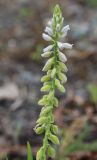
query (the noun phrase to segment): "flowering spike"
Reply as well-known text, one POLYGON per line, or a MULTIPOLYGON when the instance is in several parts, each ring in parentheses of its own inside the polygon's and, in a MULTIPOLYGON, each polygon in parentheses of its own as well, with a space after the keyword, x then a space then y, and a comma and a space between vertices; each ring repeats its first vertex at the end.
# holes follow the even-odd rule
POLYGON ((47 61, 44 67, 43 66, 43 71, 47 72, 47 74, 42 77, 41 80, 44 84, 42 88, 41 89, 42 92, 46 92, 49 94, 44 95, 41 100, 37 103, 40 105, 43 105, 43 107, 40 113, 39 118, 36 123, 36 125, 35 129, 37 134, 39 134, 44 133, 45 135, 43 141, 43 145, 37 153, 37 160, 46 160, 46 153, 48 153, 48 156, 54 158, 55 156, 55 151, 51 145, 51 143, 58 145, 59 144, 59 140, 57 135, 58 133, 58 127, 54 124, 54 120, 53 111, 54 107, 58 106, 58 100, 55 96, 55 92, 57 88, 58 89, 62 92, 65 92, 65 89, 63 85, 67 80, 67 78, 65 74, 63 73, 67 72, 67 68, 65 64, 64 64, 67 60, 66 56, 61 52, 59 51, 65 48, 67 49, 71 49, 72 48, 72 44, 59 42, 59 40, 63 37, 67 35, 68 30, 70 30, 69 24, 64 27, 63 24, 64 18, 62 17, 62 13, 60 9, 59 5, 56 5, 54 9, 53 17, 48 23, 44 31, 45 33, 42 34, 43 39, 47 41, 51 41, 51 44, 45 48, 43 50, 43 54, 40 56, 45 57, 50 57, 47 61))

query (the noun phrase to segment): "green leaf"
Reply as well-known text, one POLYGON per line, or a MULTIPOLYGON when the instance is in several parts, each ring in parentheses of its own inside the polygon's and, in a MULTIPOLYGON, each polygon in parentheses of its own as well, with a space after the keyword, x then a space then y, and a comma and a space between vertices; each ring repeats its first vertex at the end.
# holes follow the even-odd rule
POLYGON ((27 160, 33 160, 32 152, 31 147, 29 142, 27 142, 27 160))
POLYGON ((90 94, 91 101, 95 103, 97 103, 97 85, 93 84, 89 84, 91 85, 87 85, 89 86, 87 87, 90 94))
POLYGON ((8 157, 6 157, 6 160, 8 160, 8 157))
POLYGON ((54 134, 58 134, 58 126, 54 125, 51 126, 51 130, 54 134))

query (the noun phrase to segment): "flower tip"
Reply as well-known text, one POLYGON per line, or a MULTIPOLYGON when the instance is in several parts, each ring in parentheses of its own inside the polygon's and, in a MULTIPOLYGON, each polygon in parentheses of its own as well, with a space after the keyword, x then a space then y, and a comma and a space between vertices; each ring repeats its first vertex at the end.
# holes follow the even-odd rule
POLYGON ((43 32, 42 37, 43 39, 47 41, 51 41, 52 38, 48 35, 44 33, 43 32))

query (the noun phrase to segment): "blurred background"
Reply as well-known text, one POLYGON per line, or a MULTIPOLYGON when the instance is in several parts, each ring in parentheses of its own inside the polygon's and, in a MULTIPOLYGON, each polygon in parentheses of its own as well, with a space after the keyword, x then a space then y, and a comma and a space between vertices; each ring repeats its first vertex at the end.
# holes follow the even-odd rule
POLYGON ((67 74, 68 81, 65 85, 66 89, 66 95, 57 92, 57 96, 60 101, 59 107, 54 112, 56 122, 60 128, 59 135, 61 143, 60 147, 56 148, 57 151, 56 160, 97 160, 97 0, 26 0, 0 0, 0 160, 4 160, 7 155, 9 160, 26 160, 26 144, 28 140, 32 147, 34 157, 39 146, 41 145, 43 136, 37 136, 33 130, 37 118, 39 114, 40 108, 37 104, 38 100, 41 96, 40 89, 41 86, 40 79, 42 75, 42 68, 45 62, 41 57, 42 49, 47 45, 42 38, 42 33, 47 21, 51 18, 54 7, 56 3, 60 4, 65 21, 65 25, 69 24, 71 29, 66 40, 66 42, 74 43, 73 49, 66 52, 68 59, 67 65, 69 70, 67 74))

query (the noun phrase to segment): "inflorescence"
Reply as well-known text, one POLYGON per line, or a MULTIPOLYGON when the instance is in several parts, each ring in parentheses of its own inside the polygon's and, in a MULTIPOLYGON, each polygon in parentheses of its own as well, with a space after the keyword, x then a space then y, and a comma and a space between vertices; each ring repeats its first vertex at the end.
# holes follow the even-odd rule
POLYGON ((44 83, 42 89, 41 87, 41 92, 48 92, 39 100, 38 104, 42 106, 44 106, 43 107, 40 113, 39 118, 36 123, 35 131, 38 134, 44 133, 45 135, 43 140, 43 144, 42 146, 37 153, 36 159, 39 160, 46 160, 46 156, 54 158, 55 156, 55 150, 53 146, 50 144, 59 144, 58 133, 58 129, 57 125, 54 124, 54 119, 53 112, 54 108, 58 106, 58 100, 55 96, 55 93, 56 89, 64 93, 65 91, 65 89, 63 85, 67 80, 66 74, 65 73, 67 72, 67 68, 65 64, 64 64, 67 60, 66 56, 61 52, 61 50, 66 49, 70 49, 72 48, 72 44, 59 42, 63 39, 63 38, 67 36, 67 33, 70 29, 69 25, 65 26, 63 26, 63 23, 64 19, 62 16, 62 14, 59 6, 57 5, 56 5, 54 10, 53 17, 48 23, 45 29, 45 33, 42 34, 43 39, 47 41, 50 41, 51 43, 48 47, 44 48, 43 51, 42 57, 47 58, 49 58, 46 63, 43 69, 43 72, 46 72, 46 76, 45 74, 41 79, 41 83, 42 81, 44 83))

